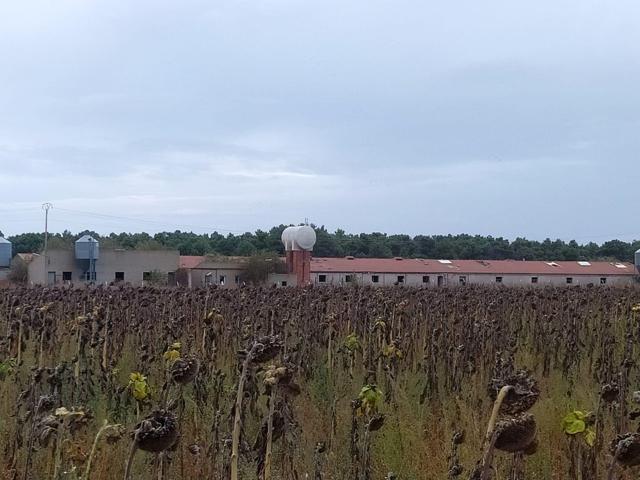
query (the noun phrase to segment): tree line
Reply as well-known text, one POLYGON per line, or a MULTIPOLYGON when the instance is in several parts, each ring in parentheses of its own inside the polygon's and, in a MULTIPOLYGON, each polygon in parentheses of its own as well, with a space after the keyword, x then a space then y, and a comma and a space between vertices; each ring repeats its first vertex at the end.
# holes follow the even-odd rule
MULTIPOLYGON (((318 257, 341 257, 345 256, 387 258, 393 257, 414 258, 466 259, 565 260, 615 260, 633 262, 634 252, 640 248, 640 241, 628 242, 612 240, 599 244, 592 242, 580 245, 577 241, 550 240, 538 241, 521 238, 511 240, 500 237, 461 234, 453 235, 422 235, 412 236, 401 234, 368 233, 350 234, 340 229, 330 232, 324 226, 316 227, 317 239, 313 254, 318 257)), ((100 241, 101 248, 148 249, 178 249, 181 255, 199 255, 250 256, 260 252, 285 253, 279 236, 288 225, 279 225, 267 231, 259 230, 238 235, 214 232, 210 234, 199 234, 179 231, 158 233, 153 235, 146 233, 113 233, 103 236, 89 230, 75 234, 68 232, 49 234, 48 245, 51 249, 72 248, 74 241, 84 234, 90 234, 100 241)), ((30 253, 43 251, 44 235, 40 233, 24 233, 7 238, 13 243, 14 253, 30 253)))

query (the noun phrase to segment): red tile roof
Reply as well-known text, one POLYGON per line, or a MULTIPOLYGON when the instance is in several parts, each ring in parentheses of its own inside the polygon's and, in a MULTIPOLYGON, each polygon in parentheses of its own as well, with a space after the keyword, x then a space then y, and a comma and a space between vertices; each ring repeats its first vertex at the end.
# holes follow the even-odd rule
POLYGON ((190 269, 195 268, 201 263, 205 260, 206 256, 180 256, 179 268, 183 268, 190 269))
POLYGON ((19 253, 16 255, 26 263, 29 263, 39 256, 39 254, 33 253, 19 253))
POLYGON ((180 268, 190 269, 201 268, 206 269, 210 267, 210 265, 205 265, 206 262, 230 264, 236 266, 241 267, 241 265, 247 262, 248 257, 238 256, 207 255, 206 255, 202 256, 180 256, 180 268))
POLYGON ((455 260, 447 261, 428 259, 391 259, 347 258, 313 258, 311 262, 311 273, 329 273, 333 272, 352 273, 402 273, 407 274, 450 273, 473 274, 490 274, 551 275, 595 275, 599 276, 626 275, 638 275, 635 266, 629 263, 591 262, 585 262, 581 263, 573 261, 546 262, 542 261, 492 260, 455 260))

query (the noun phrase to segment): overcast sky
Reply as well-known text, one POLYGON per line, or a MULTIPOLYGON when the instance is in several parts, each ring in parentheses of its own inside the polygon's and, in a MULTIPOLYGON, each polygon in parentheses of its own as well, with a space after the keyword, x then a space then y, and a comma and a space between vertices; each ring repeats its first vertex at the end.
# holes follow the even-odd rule
POLYGON ((612 238, 640 238, 638 219, 640 172, 640 4, 637 0, 442 1, 420 0, 174 0, 24 0, 0 2, 0 229, 6 234, 43 230, 42 202, 52 202, 50 230, 143 231, 176 230, 240 232, 305 220, 352 232, 425 233, 474 233, 541 239, 548 237, 600 242, 612 238))

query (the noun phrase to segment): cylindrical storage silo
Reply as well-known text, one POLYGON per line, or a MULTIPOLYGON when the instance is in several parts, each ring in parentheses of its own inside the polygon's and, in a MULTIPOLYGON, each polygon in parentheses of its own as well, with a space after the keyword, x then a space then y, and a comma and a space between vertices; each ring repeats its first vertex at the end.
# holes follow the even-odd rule
POLYGON ((638 272, 640 273, 640 250, 639 250, 635 252, 635 265, 638 272))
POLYGON ((1 237, 0 238, 0 268, 6 268, 10 267, 11 263, 12 255, 12 246, 11 242, 1 237))
POLYGON ((85 235, 79 239, 75 243, 75 256, 77 260, 97 260, 99 257, 99 242, 95 239, 89 235, 85 235))

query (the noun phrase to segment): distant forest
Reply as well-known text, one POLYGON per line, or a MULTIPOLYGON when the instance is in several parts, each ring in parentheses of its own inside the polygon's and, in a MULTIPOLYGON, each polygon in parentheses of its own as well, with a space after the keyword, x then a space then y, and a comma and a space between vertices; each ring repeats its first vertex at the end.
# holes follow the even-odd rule
MULTIPOLYGON (((318 238, 313 253, 317 257, 388 257, 461 259, 572 260, 615 260, 633 262, 634 252, 640 248, 640 241, 630 242, 611 240, 601 244, 592 243, 580 244, 575 241, 550 240, 536 241, 519 238, 512 241, 498 237, 460 234, 456 235, 418 235, 414 237, 400 234, 392 235, 373 233, 349 234, 340 229, 331 234, 325 227, 315 227, 318 238)), ((198 234, 180 231, 159 233, 152 235, 145 233, 115 233, 105 236, 89 231, 73 234, 67 231, 49 235, 49 248, 72 248, 74 241, 82 235, 89 233, 99 240, 102 248, 147 249, 177 249, 183 255, 200 255, 249 256, 262 252, 284 253, 280 237, 285 225, 281 225, 266 231, 258 230, 253 233, 246 233, 239 235, 214 233, 210 234, 198 234)), ((26 253, 39 252, 43 249, 44 237, 42 233, 25 233, 9 237, 15 253, 26 253)))

